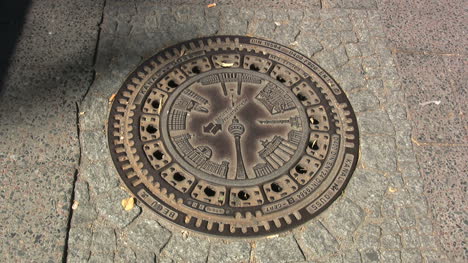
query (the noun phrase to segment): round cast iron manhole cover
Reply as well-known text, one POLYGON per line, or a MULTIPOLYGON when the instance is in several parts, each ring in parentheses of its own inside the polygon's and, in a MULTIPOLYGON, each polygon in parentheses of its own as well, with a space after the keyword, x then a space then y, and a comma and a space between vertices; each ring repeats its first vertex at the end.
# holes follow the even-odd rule
POLYGON ((131 192, 141 201, 163 218, 185 228, 208 234, 231 237, 243 237, 269 235, 290 229, 314 217, 334 201, 348 182, 358 160, 358 132, 355 115, 344 93, 331 76, 308 58, 280 44, 260 39, 241 36, 218 36, 191 40, 165 49, 140 65, 127 79, 115 97, 109 119, 108 136, 112 158, 121 177, 131 192))

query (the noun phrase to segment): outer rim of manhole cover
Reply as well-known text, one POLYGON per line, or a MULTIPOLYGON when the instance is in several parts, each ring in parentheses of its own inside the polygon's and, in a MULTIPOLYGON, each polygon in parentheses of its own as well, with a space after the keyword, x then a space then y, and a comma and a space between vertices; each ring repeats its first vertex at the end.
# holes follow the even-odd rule
POLYGON ((242 36, 214 36, 189 40, 165 49, 143 62, 125 81, 114 99, 108 120, 108 138, 112 159, 122 180, 130 191, 143 203, 171 225, 213 236, 232 238, 255 238, 285 232, 314 218, 330 205, 342 192, 357 165, 359 146, 359 134, 355 114, 344 92, 329 74, 307 57, 281 44, 258 38, 242 36))

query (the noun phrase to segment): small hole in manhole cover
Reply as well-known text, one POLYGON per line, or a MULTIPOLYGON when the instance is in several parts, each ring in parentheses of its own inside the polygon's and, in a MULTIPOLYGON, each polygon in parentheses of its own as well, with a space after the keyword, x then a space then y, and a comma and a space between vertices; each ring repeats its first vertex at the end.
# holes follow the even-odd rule
POLYGON ((147 132, 151 134, 153 134, 157 132, 157 128, 156 128, 152 125, 148 125, 146 129, 147 132))
POLYGON ((307 170, 299 164, 297 166, 296 164, 295 171, 300 174, 304 174, 307 173, 307 170))
POLYGON ((298 93, 297 96, 298 100, 301 101, 306 101, 307 100, 307 96, 306 98, 302 93, 298 93))
POLYGON ((216 192, 217 191, 215 191, 209 187, 207 187, 204 189, 204 193, 208 196, 210 197, 215 196, 216 192))
POLYGON ((138 67, 126 80, 114 99, 109 119, 108 132, 111 155, 119 173, 129 190, 151 210, 178 226, 202 233, 226 237, 253 237, 270 235, 289 230, 312 219, 333 202, 343 190, 356 167, 359 145, 358 128, 353 110, 343 91, 330 75, 305 56, 279 44, 261 39, 239 36, 217 36, 190 40, 161 51, 138 67))
POLYGON ((276 78, 279 82, 283 83, 287 81, 280 75, 279 74, 276 78))
POLYGON ((153 155, 155 159, 156 157, 156 160, 162 160, 164 156, 164 152, 163 154, 162 152, 158 150, 154 152, 153 155))
POLYGON ((248 67, 252 70, 255 71, 259 71, 260 69, 257 65, 253 64, 252 64, 248 67))
POLYGON ((312 150, 318 150, 319 148, 318 143, 317 145, 317 141, 312 141, 308 143, 308 147, 312 150))
POLYGON ((282 187, 278 184, 276 183, 272 183, 271 185, 271 189, 275 192, 280 192, 282 191, 282 187))
POLYGON ((151 102, 151 104, 154 109, 159 109, 160 105, 159 101, 155 100, 151 102))
POLYGON ((174 180, 178 182, 182 182, 181 181, 185 180, 185 175, 184 177, 181 173, 177 172, 175 173, 174 174, 174 180))
POLYGON ((244 191, 239 191, 238 196, 241 200, 245 200, 244 201, 249 199, 250 197, 250 195, 244 191))
POLYGON ((171 81, 168 81, 167 85, 172 88, 174 88, 178 87, 178 84, 173 80, 169 80, 171 81))
POLYGON ((194 66, 192 69, 192 72, 195 74, 199 74, 201 71, 199 67, 198 66, 194 66))

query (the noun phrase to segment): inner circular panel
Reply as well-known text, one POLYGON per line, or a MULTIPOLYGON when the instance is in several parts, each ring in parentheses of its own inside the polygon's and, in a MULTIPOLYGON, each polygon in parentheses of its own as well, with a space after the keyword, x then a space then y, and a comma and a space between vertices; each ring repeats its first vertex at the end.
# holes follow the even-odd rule
POLYGON ((163 140, 171 141, 167 145, 169 150, 184 168, 202 178, 215 183, 242 186, 254 185, 268 180, 288 171, 291 167, 302 155, 309 136, 308 120, 305 109, 294 93, 280 82, 267 75, 250 70, 222 68, 203 73, 187 82, 173 93, 167 102, 163 111, 161 121, 163 140), (276 151, 272 158, 270 152, 276 151))

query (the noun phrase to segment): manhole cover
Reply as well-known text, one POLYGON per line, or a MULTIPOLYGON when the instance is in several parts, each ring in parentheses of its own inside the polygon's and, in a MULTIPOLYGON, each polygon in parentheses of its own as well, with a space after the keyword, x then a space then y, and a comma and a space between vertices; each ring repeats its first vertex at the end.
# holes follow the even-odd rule
POLYGON ((333 79, 316 64, 302 55, 277 43, 259 39, 239 36, 218 36, 191 40, 166 49, 146 61, 129 76, 115 98, 110 115, 108 135, 112 157, 122 179, 135 196, 162 217, 182 227, 208 234, 237 237, 269 235, 289 229, 310 219, 327 207, 341 192, 355 168, 358 156, 358 131, 353 111, 344 93, 333 79))

